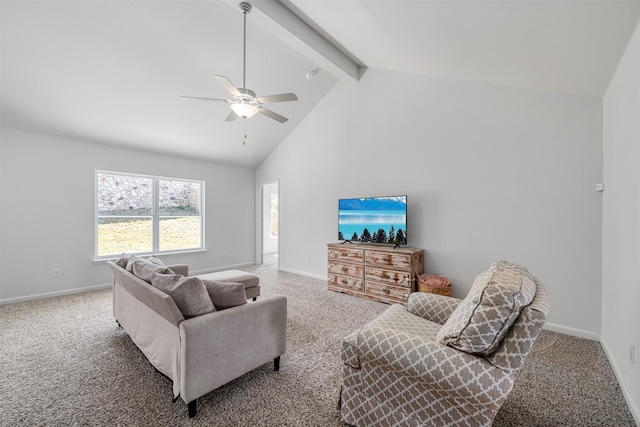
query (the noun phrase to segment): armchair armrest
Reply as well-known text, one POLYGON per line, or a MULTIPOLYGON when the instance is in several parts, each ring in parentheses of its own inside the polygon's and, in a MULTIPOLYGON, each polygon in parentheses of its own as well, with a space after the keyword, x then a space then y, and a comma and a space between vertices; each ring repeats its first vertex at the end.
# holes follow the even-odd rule
POLYGON ((407 308, 408 311, 415 315, 439 324, 444 324, 462 300, 456 298, 435 294, 418 292, 410 293, 407 308))
POLYGON ((175 264, 177 265, 172 265, 166 266, 169 268, 176 274, 184 276, 188 276, 189 274, 189 266, 186 264, 175 264))
POLYGON ((383 370, 411 378, 428 385, 431 390, 439 390, 462 400, 477 399, 482 395, 488 396, 489 400, 502 398, 512 388, 512 379, 508 373, 494 366, 484 358, 463 352, 428 339, 383 327, 366 325, 362 328, 358 337, 358 351, 362 368, 366 365, 378 367, 383 370))
POLYGON ((343 339, 342 345, 341 356, 343 362, 348 365, 356 369, 360 368, 357 350, 357 342, 359 333, 358 329, 343 339))

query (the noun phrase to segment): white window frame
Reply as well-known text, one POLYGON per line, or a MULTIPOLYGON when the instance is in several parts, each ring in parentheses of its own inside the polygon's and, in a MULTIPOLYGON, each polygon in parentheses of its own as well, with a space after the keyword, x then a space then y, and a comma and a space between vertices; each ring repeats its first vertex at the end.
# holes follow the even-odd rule
POLYGON ((101 260, 114 259, 121 254, 98 255, 98 222, 100 218, 109 217, 111 215, 100 215, 98 212, 98 178, 99 174, 104 174, 125 176, 148 179, 152 179, 152 211, 150 215, 131 216, 125 215, 114 215, 110 217, 138 217, 142 218, 151 216, 152 220, 152 250, 145 252, 127 252, 128 254, 145 255, 168 254, 175 253, 196 252, 206 250, 205 245, 205 182, 199 180, 139 174, 123 172, 102 170, 95 170, 94 183, 95 196, 94 197, 94 228, 95 226, 94 237, 95 244, 94 251, 94 260, 101 260), (200 208, 200 247, 183 249, 173 249, 161 251, 159 248, 160 243, 159 234, 159 221, 167 215, 160 215, 159 210, 160 195, 159 182, 162 180, 177 181, 196 183, 200 185, 200 200, 199 204, 200 208))

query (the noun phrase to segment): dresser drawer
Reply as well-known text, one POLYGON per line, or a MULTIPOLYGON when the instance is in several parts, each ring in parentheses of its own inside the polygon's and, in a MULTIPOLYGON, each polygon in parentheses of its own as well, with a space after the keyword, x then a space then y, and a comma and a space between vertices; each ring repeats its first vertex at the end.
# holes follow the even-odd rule
POLYGON ((410 269, 412 264, 412 258, 410 254, 394 253, 366 250, 365 259, 366 264, 379 266, 390 267, 401 269, 410 269))
POLYGON ((328 274, 328 285, 358 291, 363 291, 363 282, 364 282, 362 278, 357 278, 339 275, 337 274, 328 274))
POLYGON ((364 263, 364 249, 346 248, 330 248, 328 252, 328 257, 329 261, 333 260, 340 261, 344 261, 358 263, 364 263))
POLYGON ((340 275, 350 276, 352 277, 363 278, 364 271, 364 267, 362 265, 333 262, 330 261, 328 264, 328 272, 340 275))
POLYGON ((413 284, 411 277, 411 272, 372 267, 366 267, 365 275, 366 279, 398 286, 402 286, 411 289, 413 284))
POLYGON ((411 288, 389 285, 389 284, 370 281, 366 280, 366 293, 369 294, 390 299, 396 300, 399 302, 407 303, 408 299, 411 292, 411 288))

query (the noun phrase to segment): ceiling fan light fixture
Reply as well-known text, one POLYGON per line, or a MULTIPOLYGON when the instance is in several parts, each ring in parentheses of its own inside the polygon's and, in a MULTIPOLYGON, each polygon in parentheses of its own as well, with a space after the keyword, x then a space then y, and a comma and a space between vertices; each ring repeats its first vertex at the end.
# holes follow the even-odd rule
POLYGON ((237 87, 230 81, 228 77, 214 74, 215 79, 232 95, 232 99, 222 99, 201 97, 185 96, 180 97, 182 98, 221 102, 229 104, 232 111, 224 121, 235 121, 238 117, 249 118, 259 113, 280 123, 286 123, 288 119, 262 106, 263 104, 280 102, 297 101, 298 99, 294 93, 286 93, 257 97, 255 92, 246 88, 246 22, 247 14, 251 11, 252 5, 244 1, 240 3, 240 10, 243 14, 243 52, 242 87, 237 87))
POLYGON ((260 110, 256 106, 246 103, 233 103, 230 107, 235 114, 243 118, 249 118, 256 114, 260 110))

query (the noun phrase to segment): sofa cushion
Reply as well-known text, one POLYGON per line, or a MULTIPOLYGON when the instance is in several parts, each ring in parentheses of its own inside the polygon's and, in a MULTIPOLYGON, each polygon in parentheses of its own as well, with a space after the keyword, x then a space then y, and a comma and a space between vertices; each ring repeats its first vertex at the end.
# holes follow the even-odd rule
POLYGON ((213 312, 216 310, 204 284, 199 278, 191 276, 185 276, 155 272, 151 277, 151 284, 155 287, 171 296, 185 318, 193 317, 213 312))
POLYGON ((536 287, 533 277, 525 267, 505 261, 499 261, 491 265, 489 269, 477 276, 467 296, 454 311, 438 333, 437 340, 443 344, 449 345, 462 351, 482 355, 489 355, 495 351, 510 328, 519 315, 522 308, 530 304, 535 295, 536 287))
POLYGON ((217 310, 221 310, 248 303, 247 302, 244 283, 224 282, 218 282, 207 280, 203 280, 206 289, 214 305, 217 310))
POLYGON ((129 261, 127 265, 127 270, 131 265, 131 271, 134 275, 151 284, 151 277, 154 273, 169 274, 173 274, 175 273, 157 258, 153 256, 146 259, 134 256, 129 261))

